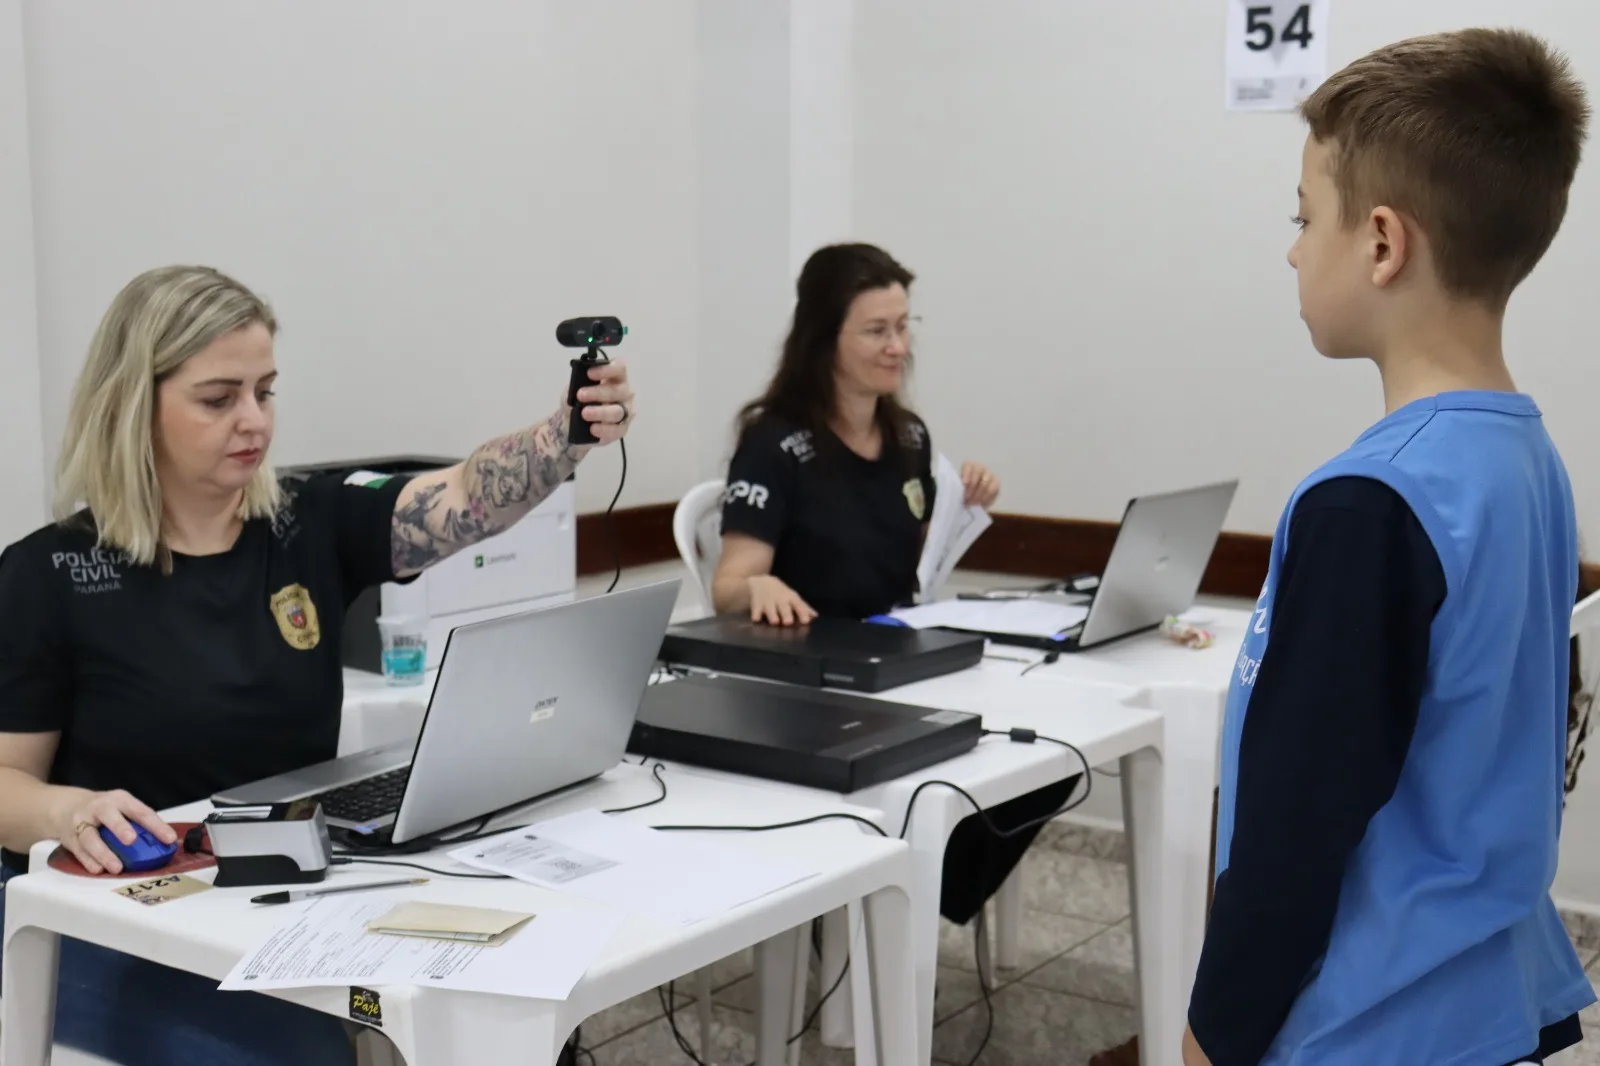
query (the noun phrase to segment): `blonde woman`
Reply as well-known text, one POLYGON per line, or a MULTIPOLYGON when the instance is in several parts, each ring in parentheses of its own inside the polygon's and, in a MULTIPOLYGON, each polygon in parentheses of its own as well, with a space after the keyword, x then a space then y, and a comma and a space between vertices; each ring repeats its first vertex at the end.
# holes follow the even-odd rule
MULTIPOLYGON (((368 485, 316 478, 286 497, 267 463, 274 428, 274 314, 264 301, 230 277, 204 267, 168 267, 139 275, 116 296, 93 339, 71 403, 58 477, 57 520, 5 550, 0 561, 0 878, 25 870, 27 849, 40 840, 58 840, 91 871, 119 872, 119 861, 100 837, 101 826, 128 842, 137 823, 169 843, 175 834, 155 811, 206 797, 220 789, 334 756, 342 703, 339 633, 346 605, 366 586, 413 576, 452 553, 515 523, 569 476, 588 449, 568 444, 569 409, 563 406, 539 424, 487 442, 457 467, 368 485)), ((264 996, 218 994, 212 982, 71 940, 63 946, 56 1040, 132 1066, 219 1062, 306 1066, 352 1061, 340 1021, 264 996)), ((616 362, 593 370, 583 415, 603 445, 625 434, 633 403, 625 367, 616 362)))

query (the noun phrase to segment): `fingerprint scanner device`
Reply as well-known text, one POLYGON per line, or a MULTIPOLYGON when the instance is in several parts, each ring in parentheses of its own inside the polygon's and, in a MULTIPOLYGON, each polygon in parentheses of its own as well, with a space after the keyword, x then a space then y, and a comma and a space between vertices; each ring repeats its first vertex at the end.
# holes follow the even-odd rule
POLYGON ((635 754, 846 794, 894 779, 971 751, 983 736, 980 715, 919 707, 872 697, 747 679, 694 675, 649 686, 644 696, 628 750, 635 754))
MULTIPOLYGON (((572 600, 576 587, 575 481, 570 477, 517 524, 467 550, 453 554, 414 578, 364 589, 345 612, 340 644, 343 667, 381 675, 381 639, 377 617, 413 616, 428 618, 425 669, 438 669, 450 631, 456 626, 572 600)), ((334 475, 352 484, 377 486, 390 477, 406 477, 455 465, 459 458, 414 454, 402 454, 280 468, 280 476, 288 487, 316 475, 334 475)))
POLYGON ((219 793, 211 798, 217 806, 273 804, 306 797, 318 801, 341 844, 387 846, 423 841, 583 783, 615 767, 621 759, 682 581, 673 580, 459 627, 452 631, 417 739, 352 754, 219 793))
POLYGON ((865 692, 877 692, 973 667, 981 661, 984 647, 983 637, 942 630, 922 630, 845 619, 819 618, 805 626, 776 626, 753 622, 745 615, 724 615, 669 627, 660 651, 664 663, 793 684, 865 692))
POLYGON ((218 870, 213 883, 218 888, 322 882, 333 857, 328 827, 320 805, 313 800, 298 800, 290 802, 214 810, 204 822, 218 870))

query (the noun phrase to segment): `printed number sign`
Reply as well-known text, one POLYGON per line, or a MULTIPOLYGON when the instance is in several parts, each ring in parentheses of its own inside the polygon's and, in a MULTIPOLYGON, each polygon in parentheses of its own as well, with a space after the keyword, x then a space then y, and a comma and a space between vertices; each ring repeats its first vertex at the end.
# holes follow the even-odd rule
POLYGON ((1227 6, 1226 105, 1229 111, 1291 111, 1317 88, 1327 75, 1327 29, 1329 0, 1224 0, 1227 6))

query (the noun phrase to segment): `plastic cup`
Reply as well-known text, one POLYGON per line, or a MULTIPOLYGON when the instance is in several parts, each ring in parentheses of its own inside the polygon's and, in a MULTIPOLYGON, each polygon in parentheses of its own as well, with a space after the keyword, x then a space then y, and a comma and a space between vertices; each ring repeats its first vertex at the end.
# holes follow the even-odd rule
POLYGON ((426 667, 427 650, 426 631, 427 619, 415 616, 386 617, 377 619, 382 643, 381 658, 383 674, 388 684, 398 686, 414 686, 423 684, 426 667))

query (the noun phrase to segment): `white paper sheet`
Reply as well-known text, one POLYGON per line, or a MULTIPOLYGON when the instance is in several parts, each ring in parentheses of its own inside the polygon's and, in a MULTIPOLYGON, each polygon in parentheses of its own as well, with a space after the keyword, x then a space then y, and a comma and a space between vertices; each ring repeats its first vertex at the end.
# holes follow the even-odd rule
POLYGON ((895 611, 892 616, 911 627, 921 629, 939 627, 1031 637, 1054 638, 1084 621, 1088 614, 1085 606, 1038 599, 1000 600, 966 600, 952 599, 895 611))
POLYGON ((676 833, 664 833, 589 809, 474 843, 450 853, 456 861, 556 890, 567 892, 677 924, 691 925, 816 875, 818 871, 799 862, 750 855, 676 833))
POLYGON ((935 502, 918 568, 919 587, 924 598, 936 595, 972 544, 993 522, 982 507, 964 506, 965 492, 959 471, 949 459, 939 454, 934 464, 935 484, 935 502))
POLYGON ((1223 0, 1226 7, 1226 106, 1229 111, 1281 111, 1294 109, 1324 81, 1328 72, 1327 51, 1330 0, 1223 0))
POLYGON ((621 913, 573 907, 536 915, 503 944, 490 946, 370 933, 365 924, 384 915, 400 900, 417 898, 411 893, 372 892, 356 898, 330 897, 285 906, 285 922, 262 943, 248 952, 220 984, 221 989, 258 991, 294 987, 411 985, 542 999, 565 1000, 625 921, 621 913))

